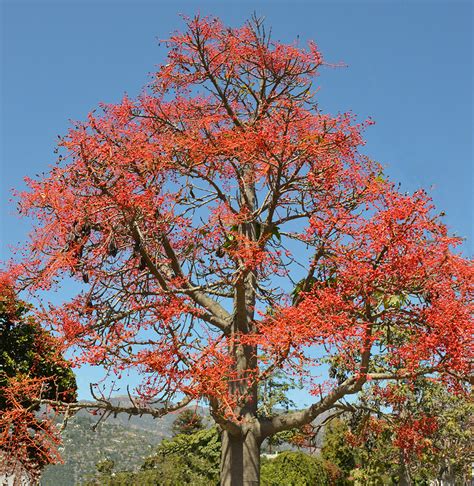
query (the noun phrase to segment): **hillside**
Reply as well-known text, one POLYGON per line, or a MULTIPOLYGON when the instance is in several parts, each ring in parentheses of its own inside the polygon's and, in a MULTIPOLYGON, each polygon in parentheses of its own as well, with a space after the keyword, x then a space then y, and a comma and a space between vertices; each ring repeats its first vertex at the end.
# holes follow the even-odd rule
MULTIPOLYGON (((70 419, 66 428, 63 432, 63 447, 61 451, 64 459, 64 464, 50 466, 45 469, 41 482, 41 486, 74 486, 89 475, 94 473, 96 463, 104 459, 111 459, 115 462, 117 470, 132 470, 142 464, 145 457, 151 454, 154 448, 163 438, 171 436, 171 426, 177 415, 171 414, 159 419, 154 419, 149 416, 131 417, 122 414, 115 417, 111 417, 98 425, 96 429, 93 428, 99 418, 83 410, 70 419)), ((199 414, 206 415, 206 410, 199 409, 199 414)), ((120 397, 121 403, 126 403, 127 399, 120 397)))

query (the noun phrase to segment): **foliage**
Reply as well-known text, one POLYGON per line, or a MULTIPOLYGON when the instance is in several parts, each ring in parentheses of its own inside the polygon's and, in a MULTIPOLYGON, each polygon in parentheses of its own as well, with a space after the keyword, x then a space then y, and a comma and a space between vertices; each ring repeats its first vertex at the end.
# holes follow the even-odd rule
MULTIPOLYGON (((400 474, 400 468, 404 469, 406 475, 419 482, 428 482, 435 479, 461 482, 470 474, 473 457, 472 443, 474 438, 471 424, 474 408, 470 394, 462 390, 451 390, 432 380, 421 378, 398 389, 396 394, 384 393, 382 397, 376 392, 365 395, 366 403, 373 409, 381 409, 385 411, 377 421, 379 425, 371 433, 367 432, 368 443, 373 443, 374 454, 384 457, 386 464, 392 463, 399 466, 393 465, 394 475, 400 474), (391 413, 387 414, 387 409, 391 409, 391 413)), ((360 430, 364 436, 366 427, 362 426, 360 430)), ((373 422, 375 418, 368 417, 373 422)))
POLYGON ((328 486, 330 478, 327 471, 322 461, 316 457, 308 455, 302 452, 294 452, 286 451, 279 454, 275 459, 262 461, 261 472, 261 482, 262 486, 280 486, 284 484, 286 486, 328 486))
POLYGON ((140 470, 133 472, 122 471, 117 472, 98 470, 98 474, 84 485, 86 486, 99 485, 122 486, 120 485, 133 486, 150 485, 177 486, 190 484, 200 486, 217 485, 219 481, 220 437, 216 427, 202 430, 189 434, 180 434, 170 439, 164 439, 158 447, 156 453, 146 458, 140 470))
POLYGON ((398 484, 395 480, 399 470, 397 451, 392 444, 391 435, 387 436, 386 431, 374 428, 371 436, 364 439, 356 440, 359 430, 355 431, 355 439, 346 419, 336 419, 326 428, 323 446, 321 453, 324 459, 335 467, 336 475, 335 484, 342 486, 353 484, 376 486, 398 484))
POLYGON ((393 408, 393 402, 381 402, 377 393, 370 398, 367 394, 358 405, 363 406, 349 419, 333 421, 326 429, 322 453, 322 457, 337 467, 339 472, 338 484, 348 484, 349 479, 357 485, 399 485, 401 475, 408 477, 413 484, 428 484, 432 481, 441 480, 461 485, 471 473, 473 432, 470 423, 473 412, 473 404, 469 397, 458 393, 453 393, 436 383, 424 379, 417 380, 413 386, 398 389, 398 407, 393 408), (436 427, 431 426, 435 419, 436 427))
POLYGON ((282 372, 278 370, 259 383, 258 392, 258 412, 261 417, 271 417, 278 413, 279 411, 284 410, 288 411, 296 406, 295 402, 287 396, 291 390, 300 389, 301 387, 296 381, 295 379, 285 376, 282 372))
POLYGON ((188 435, 193 434, 198 431, 204 428, 202 421, 202 417, 194 410, 190 409, 184 409, 178 416, 173 423, 172 430, 174 435, 183 434, 188 435))
MULTIPOLYGON (((258 403, 257 416, 264 418, 270 418, 278 414, 283 410, 287 411, 295 408, 296 404, 288 395, 290 391, 301 388, 294 378, 286 376, 280 371, 275 371, 265 379, 259 382, 258 387, 258 403)), ((269 453, 272 453, 274 447, 279 446, 285 443, 290 443, 294 437, 298 433, 298 429, 283 430, 267 438, 265 445, 268 446, 269 453)))
MULTIPOLYGON (((85 122, 77 122, 59 142, 59 162, 46 176, 27 181, 29 190, 20 195, 20 212, 35 218, 35 230, 24 250, 25 260, 9 268, 31 292, 49 289, 68 274, 82 284, 77 295, 66 303, 37 312, 39 319, 57 329, 65 346, 79 353, 80 362, 101 365, 120 375, 127 368, 138 369, 144 376, 138 391, 144 402, 174 403, 178 397, 209 400, 212 416, 225 431, 244 439, 250 426, 254 444, 281 431, 302 427, 352 394, 377 381, 391 393, 403 382, 425 375, 453 384, 471 373, 472 359, 473 264, 455 251, 462 239, 450 236, 424 190, 404 194, 383 174, 380 166, 361 153, 363 129, 373 122, 359 123, 351 113, 331 115, 319 110, 313 83, 325 61, 312 41, 306 48, 274 42, 258 18, 239 28, 227 28, 217 18, 186 18, 186 31, 170 37, 168 58, 142 94, 90 113, 85 122), (258 417, 257 387, 275 371, 301 378, 303 386, 319 400, 303 411, 278 414, 270 419, 258 417), (325 363, 332 364, 327 380, 314 378, 326 372, 325 363)), ((430 434, 430 424, 424 421, 418 432, 430 434)))
POLYGON ((104 459, 96 464, 96 468, 99 473, 110 474, 113 470, 115 466, 115 464, 113 460, 109 459, 104 459))
POLYGON ((44 413, 40 413, 40 399, 46 399, 73 402, 76 398, 76 384, 74 375, 69 364, 62 356, 60 342, 42 328, 39 324, 29 313, 31 307, 19 300, 15 294, 13 282, 4 274, 0 274, 0 452, 2 458, 1 473, 20 469, 34 476, 47 465, 59 461, 58 447, 60 440, 58 430, 44 413))
POLYGON ((99 473, 93 478, 83 483, 83 486, 154 486, 158 485, 163 486, 185 486, 189 484, 199 486, 209 486, 213 484, 217 485, 217 482, 209 482, 209 479, 200 475, 191 469, 184 459, 176 455, 172 455, 162 458, 156 468, 130 472, 124 471, 108 473, 99 473))
POLYGON ((151 469, 162 468, 168 457, 179 457, 189 469, 199 476, 205 478, 209 481, 218 481, 219 473, 220 454, 221 444, 220 435, 216 427, 211 427, 213 428, 201 430, 190 435, 182 434, 176 436, 169 440, 165 438, 158 447, 156 455, 150 457, 144 463, 143 469, 151 469))
POLYGON ((355 458, 355 447, 348 442, 349 429, 344 420, 334 418, 324 430, 324 439, 321 454, 322 458, 336 467, 338 478, 335 484, 343 486, 348 483, 348 479, 356 465, 355 458))

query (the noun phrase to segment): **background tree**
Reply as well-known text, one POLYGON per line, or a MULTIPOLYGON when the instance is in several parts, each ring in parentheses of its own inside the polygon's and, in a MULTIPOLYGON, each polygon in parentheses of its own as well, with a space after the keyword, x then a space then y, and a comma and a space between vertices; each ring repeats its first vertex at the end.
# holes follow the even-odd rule
POLYGON ((474 429, 473 425, 474 415, 474 404, 471 397, 466 397, 462 395, 447 393, 445 389, 437 384, 421 379, 415 386, 410 399, 416 409, 436 418, 436 428, 428 438, 428 449, 422 458, 414 457, 409 463, 414 475, 423 474, 431 479, 437 479, 444 482, 445 486, 464 483, 469 484, 472 478, 472 465, 474 461, 474 429))
MULTIPOLYGON (((461 239, 449 236, 424 191, 404 195, 382 173, 381 167, 360 153, 364 124, 358 124, 350 113, 333 115, 320 112, 312 83, 324 62, 314 42, 306 48, 274 42, 258 18, 239 28, 227 28, 216 18, 187 19, 187 30, 170 37, 168 60, 153 77, 149 88, 135 100, 126 97, 117 105, 102 105, 102 113, 91 112, 86 122, 78 122, 60 142, 60 160, 46 177, 28 181, 29 191, 21 195, 21 211, 36 218, 36 226, 22 263, 12 269, 32 291, 48 289, 67 273, 83 283, 83 291, 62 306, 52 306, 39 317, 61 334, 64 345, 80 350, 82 362, 101 365, 119 374, 126 368, 137 368, 145 376, 132 412, 160 414, 203 398, 209 401, 212 416, 222 429, 221 484, 258 484, 261 441, 281 431, 302 427, 370 384, 380 382, 379 388, 427 374, 451 384, 471 373, 473 271, 471 263, 453 251, 461 239), (299 376, 316 401, 306 409, 259 419, 257 397, 258 383, 277 371, 299 376), (326 381, 320 377, 329 361, 333 371, 326 381), (152 400, 161 402, 158 410, 151 407, 152 400)), ((115 409, 103 399, 101 407, 115 409)))
POLYGON ((410 484, 431 484, 436 481, 449 485, 466 485, 471 481, 472 449, 472 425, 473 407, 472 400, 461 395, 449 393, 439 384, 423 379, 405 388, 399 387, 397 391, 398 402, 402 405, 393 409, 393 401, 381 401, 379 397, 364 396, 358 404, 352 404, 352 415, 346 414, 344 418, 335 420, 326 428, 321 457, 337 466, 339 474, 337 484, 399 485, 403 478, 410 484))
POLYGON ((262 465, 262 475, 261 480, 262 486, 279 486, 284 484, 290 486, 326 486, 331 484, 330 477, 321 459, 301 452, 283 451, 274 459, 264 461, 262 465))
MULTIPOLYGON (((301 388, 295 379, 284 375, 281 371, 277 370, 262 381, 258 382, 258 405, 257 414, 260 418, 269 420, 283 411, 288 411, 296 408, 296 403, 290 398, 289 393, 294 390, 301 388)), ((275 446, 279 446, 285 443, 290 443, 298 432, 298 428, 279 432, 267 438, 262 447, 267 445, 269 454, 271 454, 275 446)))
POLYGON ((472 444, 473 440, 472 420, 473 412, 472 397, 467 397, 461 394, 447 392, 443 386, 428 379, 419 379, 398 388, 394 394, 385 392, 387 398, 381 400, 378 395, 364 396, 364 406, 378 411, 377 426, 369 430, 368 424, 374 419, 374 412, 361 415, 361 430, 355 433, 365 438, 361 452, 366 458, 358 461, 366 466, 375 462, 372 458, 379 457, 380 464, 385 464, 387 471, 392 471, 392 475, 399 478, 403 474, 414 483, 420 483, 438 480, 450 485, 463 484, 470 481, 473 456, 472 444))
POLYGON ((60 343, 50 334, 30 315, 31 307, 17 298, 12 280, 6 275, 0 272, 0 459, 0 473, 21 477, 28 474, 34 480, 46 465, 57 462, 60 458, 57 448, 60 443, 59 429, 52 423, 51 418, 40 412, 40 401, 45 398, 68 403, 76 401, 76 381, 69 364, 62 356, 60 343))
POLYGON ((221 447, 220 434, 215 426, 209 429, 200 430, 191 434, 180 434, 169 440, 164 439, 157 449, 157 453, 146 459, 142 468, 146 471, 158 471, 161 481, 169 481, 170 486, 174 484, 219 484, 219 463, 221 447))
POLYGON ((351 483, 349 479, 352 471, 356 465, 356 451, 354 445, 348 441, 348 437, 350 430, 344 419, 335 419, 324 429, 324 438, 321 453, 323 459, 332 464, 337 468, 337 475, 336 484, 343 486, 351 483))
POLYGON ((99 473, 107 474, 111 474, 115 467, 115 464, 113 460, 109 459, 105 459, 100 461, 96 464, 96 468, 99 473))
POLYGON ((192 434, 204 428, 202 418, 195 410, 191 409, 184 409, 178 416, 173 423, 172 430, 174 435, 183 434, 192 434))

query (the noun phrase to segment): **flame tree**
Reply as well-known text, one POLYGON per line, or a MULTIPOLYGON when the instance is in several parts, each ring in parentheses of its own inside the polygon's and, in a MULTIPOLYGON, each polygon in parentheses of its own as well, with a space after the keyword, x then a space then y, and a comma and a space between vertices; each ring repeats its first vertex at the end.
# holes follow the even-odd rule
POLYGON ((169 55, 140 97, 102 106, 84 122, 78 122, 59 143, 60 159, 45 177, 27 181, 30 189, 21 195, 21 211, 37 220, 22 263, 11 268, 31 290, 49 288, 70 275, 84 283, 78 295, 62 306, 51 306, 40 317, 60 333, 64 345, 77 351, 81 362, 101 365, 117 373, 136 368, 143 376, 134 410, 160 414, 198 399, 205 399, 222 431, 221 481, 223 485, 258 484, 261 441, 278 432, 310 423, 320 414, 337 408, 346 397, 372 385, 386 395, 398 384, 426 374, 451 386, 469 374, 473 279, 472 265, 455 251, 461 240, 449 235, 424 190, 404 195, 383 174, 379 165, 360 153, 363 126, 349 113, 330 115, 319 110, 312 82, 325 62, 314 42, 303 48, 273 41, 260 20, 254 19, 240 28, 227 28, 217 18, 195 18, 186 20, 187 28, 168 39, 169 55), (309 408, 268 417, 258 416, 257 385, 276 371, 299 377, 315 399, 309 408))

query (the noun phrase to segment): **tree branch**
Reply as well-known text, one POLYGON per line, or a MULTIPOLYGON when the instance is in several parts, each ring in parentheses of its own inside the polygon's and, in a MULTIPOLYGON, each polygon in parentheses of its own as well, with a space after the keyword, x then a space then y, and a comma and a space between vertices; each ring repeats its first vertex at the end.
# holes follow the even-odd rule
POLYGON ((97 410, 101 410, 105 413, 109 412, 115 416, 120 413, 123 413, 130 416, 134 415, 135 416, 150 415, 154 418, 159 418, 171 412, 173 412, 188 405, 193 399, 189 397, 187 397, 173 406, 166 406, 162 408, 156 408, 148 406, 140 406, 134 402, 129 406, 114 405, 109 401, 101 399, 95 402, 82 402, 70 403, 54 400, 44 399, 40 399, 35 402, 37 404, 49 405, 65 413, 70 417, 71 413, 74 413, 82 409, 97 410))
POLYGON ((304 410, 282 414, 267 420, 261 420, 261 426, 262 436, 267 437, 281 431, 299 427, 312 422, 319 415, 331 409, 339 406, 337 403, 340 399, 347 395, 358 393, 366 382, 371 381, 396 380, 401 380, 429 374, 438 370, 435 368, 429 368, 418 372, 409 374, 383 373, 375 373, 359 376, 349 378, 319 402, 312 405, 304 410))
MULTIPOLYGON (((219 303, 205 294, 204 292, 192 289, 197 286, 191 283, 184 275, 176 255, 169 241, 165 235, 162 235, 162 242, 165 253, 171 262, 171 269, 175 275, 181 277, 185 282, 186 288, 179 291, 190 296, 194 301, 209 312, 203 314, 203 319, 219 328, 223 331, 227 330, 230 320, 230 315, 219 303)), ((131 226, 132 235, 138 247, 138 251, 151 272, 157 279, 161 287, 167 292, 174 293, 169 288, 166 279, 152 260, 146 251, 143 237, 136 221, 131 226)))

